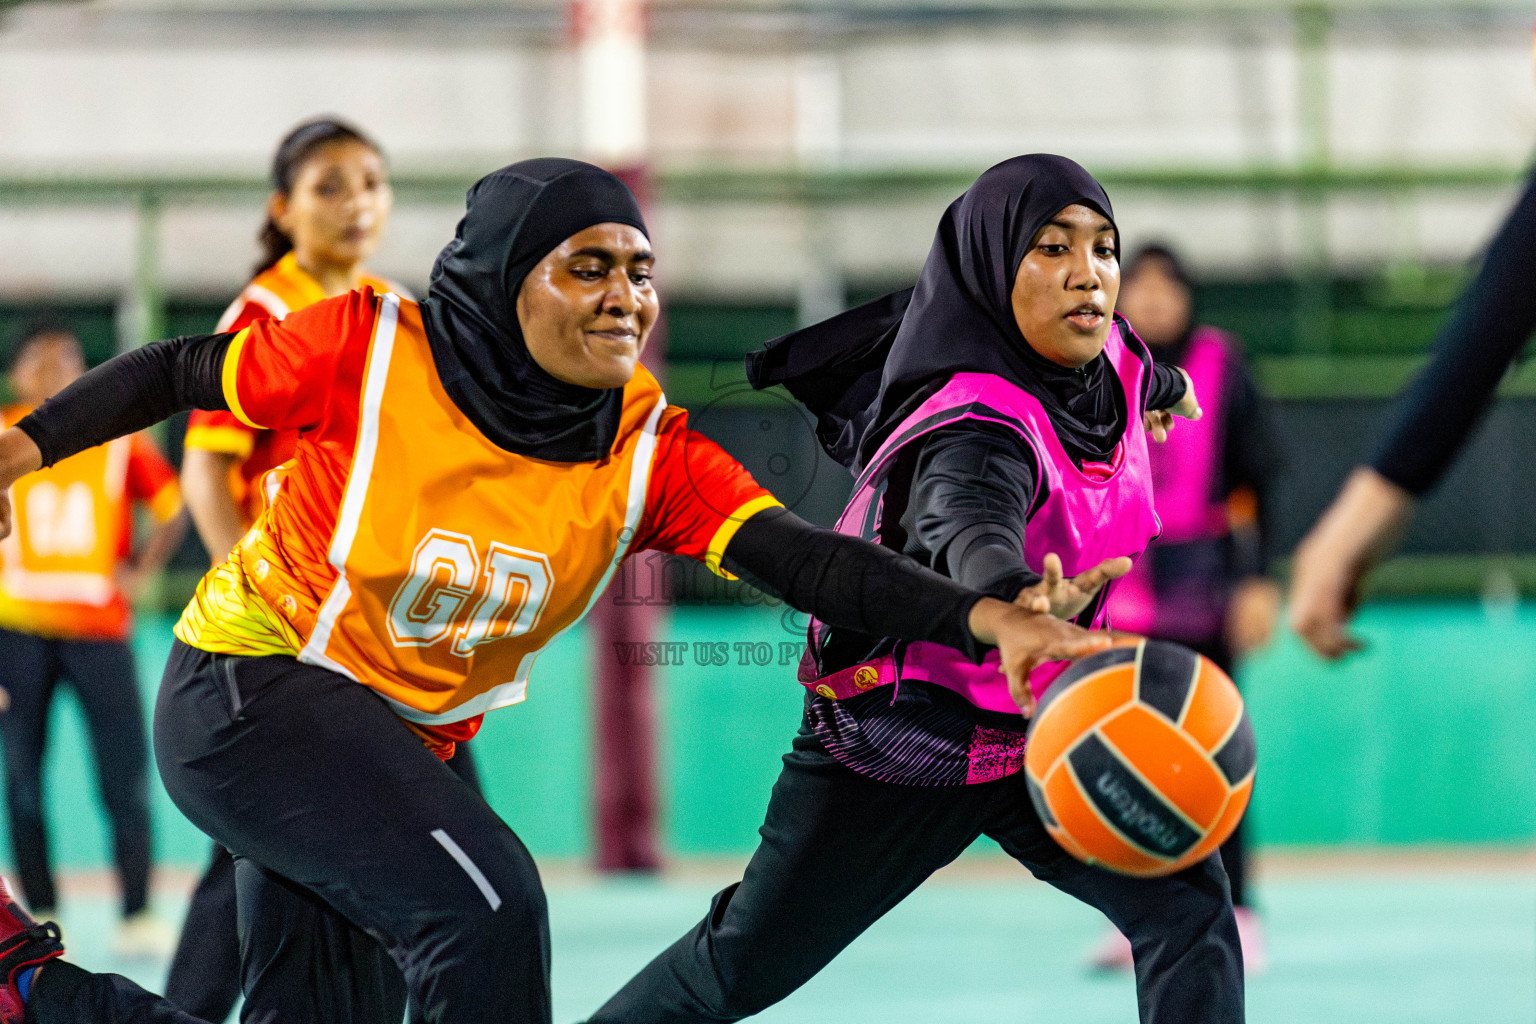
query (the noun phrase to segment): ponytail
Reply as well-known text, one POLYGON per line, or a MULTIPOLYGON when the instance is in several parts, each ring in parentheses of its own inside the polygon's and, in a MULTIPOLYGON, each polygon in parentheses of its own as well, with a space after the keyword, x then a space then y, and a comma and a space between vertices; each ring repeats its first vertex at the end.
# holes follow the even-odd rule
MULTIPOLYGON (((353 125, 334 117, 320 117, 302 123, 290 131, 281 141, 274 156, 271 173, 273 191, 286 196, 290 193, 301 169, 322 146, 339 141, 357 141, 382 156, 383 151, 375 141, 353 125)), ((253 276, 268 270, 294 248, 293 241, 277 224, 269 213, 256 238, 262 255, 253 269, 253 276)))
POLYGON ((262 255, 254 267, 252 276, 258 275, 271 268, 293 249, 292 239, 279 228, 269 213, 257 237, 262 255))

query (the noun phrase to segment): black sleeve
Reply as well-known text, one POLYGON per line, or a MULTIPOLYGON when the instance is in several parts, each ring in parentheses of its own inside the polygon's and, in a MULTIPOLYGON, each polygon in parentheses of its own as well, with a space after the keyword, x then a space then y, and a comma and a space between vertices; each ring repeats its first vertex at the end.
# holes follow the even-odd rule
POLYGON ((1151 370, 1145 406, 1147 410, 1164 410, 1176 405, 1184 396, 1189 385, 1184 375, 1175 365, 1165 363, 1153 362, 1151 370))
POLYGON ((1257 529, 1234 535, 1237 546, 1234 570, 1239 576, 1262 575, 1268 568, 1268 543, 1273 536, 1274 483, 1285 462, 1269 404, 1259 392, 1245 360, 1236 352, 1228 362, 1224 399, 1223 499, 1241 487, 1253 492, 1257 505, 1257 529))
POLYGON ((831 625, 875 636, 887 636, 910 641, 929 641, 953 647, 979 663, 984 650, 967 627, 970 608, 983 596, 935 573, 893 550, 809 524, 785 508, 770 508, 756 514, 743 523, 726 547, 721 566, 736 576, 831 625))
POLYGON ((1393 421, 1372 464, 1383 476, 1416 495, 1429 491, 1455 457, 1489 403, 1502 376, 1536 327, 1536 180, 1535 173, 1492 241, 1478 275, 1458 299, 1450 319, 1439 333, 1429 360, 1398 403, 1393 421))
POLYGON ((227 410, 222 384, 224 358, 234 333, 182 337, 149 344, 118 356, 93 369, 16 424, 39 446, 45 467, 85 450, 152 425, 185 409, 227 410))
POLYGON ((1022 554, 1027 518, 1036 504, 1038 471, 1033 451, 1017 432, 1000 424, 970 423, 936 430, 924 438, 917 452, 908 502, 900 522, 908 537, 930 555, 930 564, 964 586, 1010 602, 1022 588, 1040 579, 1025 566, 1022 554))

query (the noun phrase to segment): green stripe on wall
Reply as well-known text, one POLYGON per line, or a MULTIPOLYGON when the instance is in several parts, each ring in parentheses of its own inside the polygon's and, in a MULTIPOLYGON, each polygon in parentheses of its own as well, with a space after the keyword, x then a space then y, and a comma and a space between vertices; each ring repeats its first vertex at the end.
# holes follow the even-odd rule
MULTIPOLYGON (((1536 835, 1536 604, 1487 607, 1474 602, 1393 601, 1368 606, 1358 622, 1369 649, 1337 666, 1323 665, 1287 636, 1247 667, 1242 678, 1259 741, 1259 776, 1252 821, 1260 843, 1284 844, 1530 843, 1536 835)), ((673 608, 665 632, 681 664, 658 667, 665 846, 679 856, 750 853, 779 764, 799 721, 802 688, 793 680, 799 633, 775 608, 673 608), (724 644, 725 666, 708 664, 707 643, 724 644)), ((580 632, 547 649, 534 669, 528 702, 490 714, 475 746, 492 804, 538 855, 579 858, 588 852, 590 653, 580 632)), ((108 863, 108 838, 95 796, 94 767, 72 696, 64 691, 53 712, 46 780, 54 853, 58 867, 98 867, 108 863)), ((163 863, 194 864, 205 858, 207 841, 176 812, 157 781, 153 787, 157 858, 163 863)), ((135 641, 147 709, 170 643, 168 618, 144 619, 135 641)))

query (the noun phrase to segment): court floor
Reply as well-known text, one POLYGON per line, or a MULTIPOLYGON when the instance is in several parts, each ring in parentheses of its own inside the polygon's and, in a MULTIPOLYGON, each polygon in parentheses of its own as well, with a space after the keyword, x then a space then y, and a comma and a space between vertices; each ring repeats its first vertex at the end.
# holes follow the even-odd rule
MULTIPOLYGON (((1269 873, 1259 890, 1269 944, 1269 969, 1248 983, 1248 1019, 1256 1024, 1530 1024, 1536 1020, 1536 876, 1525 866, 1492 869, 1449 862, 1382 866, 1367 862, 1269 873)), ((948 1024, 1050 1022, 1133 1024, 1137 1017, 1130 978, 1094 975, 1084 969, 1084 956, 1100 935, 1101 922, 1092 911, 1032 880, 1018 878, 994 860, 963 861, 919 890, 794 996, 755 1019, 768 1024, 948 1024)), ((565 1024, 579 1020, 705 912, 711 893, 734 878, 735 865, 686 866, 660 880, 597 880, 561 864, 547 869, 553 934, 555 1022, 565 1024)), ((116 962, 109 951, 112 915, 108 886, 98 875, 66 887, 62 916, 72 959, 91 969, 120 971, 153 988, 164 978, 162 962, 116 962)), ((179 920, 185 878, 160 893, 157 907, 168 919, 179 920)))

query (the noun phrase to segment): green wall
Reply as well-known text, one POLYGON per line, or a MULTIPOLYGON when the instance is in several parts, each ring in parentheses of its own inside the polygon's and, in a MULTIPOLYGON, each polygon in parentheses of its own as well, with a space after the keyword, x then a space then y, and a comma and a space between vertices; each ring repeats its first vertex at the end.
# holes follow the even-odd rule
MULTIPOLYGON (((1369 648, 1339 666, 1324 666, 1287 636, 1247 668, 1243 681, 1260 744, 1260 772, 1252 820, 1260 842, 1277 844, 1530 843, 1536 837, 1536 604, 1485 609, 1479 603, 1403 602, 1367 606, 1358 623, 1369 648)), ((795 627, 774 608, 683 608, 672 609, 667 639, 689 644, 681 665, 658 667, 666 847, 678 855, 728 855, 749 852, 782 756, 798 722, 802 691, 794 679, 795 627), (733 646, 726 667, 698 665, 693 643, 758 642, 771 664, 741 664, 733 646)), ((538 661, 526 704, 491 714, 475 744, 492 802, 538 855, 575 858, 587 852, 589 653, 579 633, 551 647, 538 661)), ((67 693, 55 708, 47 781, 56 860, 61 867, 105 865, 108 847, 77 710, 67 693)), ((162 862, 189 864, 202 860, 207 843, 178 813, 155 784, 156 853, 162 862)), ((169 644, 169 620, 144 620, 136 640, 147 703, 169 644)))
POLYGON ((1532 842, 1536 836, 1536 604, 1483 607, 1477 603, 1403 601, 1367 606, 1358 622, 1367 650, 1335 666, 1323 665, 1289 635, 1251 665, 1243 680, 1259 742, 1259 774, 1255 796, 1254 826, 1263 842, 1314 844, 1532 842))

